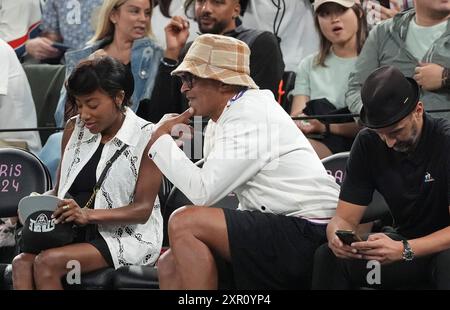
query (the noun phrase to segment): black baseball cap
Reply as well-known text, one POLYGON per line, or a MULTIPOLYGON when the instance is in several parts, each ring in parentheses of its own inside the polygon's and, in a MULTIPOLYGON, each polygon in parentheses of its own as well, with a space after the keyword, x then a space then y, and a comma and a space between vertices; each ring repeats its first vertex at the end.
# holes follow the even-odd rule
POLYGON ((48 195, 40 195, 36 196, 29 196, 22 199, 19 203, 19 218, 23 224, 20 247, 22 252, 37 254, 44 250, 63 246, 73 242, 75 234, 73 228, 73 223, 55 223, 55 219, 52 218, 52 215, 56 209, 59 198, 48 195))

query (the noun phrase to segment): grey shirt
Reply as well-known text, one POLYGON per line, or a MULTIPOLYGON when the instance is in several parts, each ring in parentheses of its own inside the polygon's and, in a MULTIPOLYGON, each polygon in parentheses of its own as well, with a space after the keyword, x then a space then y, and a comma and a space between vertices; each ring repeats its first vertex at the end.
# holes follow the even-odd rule
MULTIPOLYGON (((450 25, 447 21, 447 26, 445 31, 431 46, 421 60, 416 59, 408 50, 405 43, 411 19, 415 17, 415 10, 411 9, 397 15, 393 18, 379 24, 371 31, 360 54, 355 67, 355 71, 350 74, 349 81, 349 86, 346 96, 346 104, 351 112, 358 114, 362 106, 360 94, 360 90, 365 80, 372 71, 384 65, 393 65, 399 69, 405 76, 410 77, 414 76, 415 67, 419 65, 419 61, 423 62, 434 63, 446 67, 450 67, 450 25)), ((441 109, 450 109, 450 89, 439 89, 435 91, 423 91, 420 99, 424 102, 426 110, 441 109)), ((432 113, 433 117, 443 117, 450 120, 450 112, 443 113, 432 113)))

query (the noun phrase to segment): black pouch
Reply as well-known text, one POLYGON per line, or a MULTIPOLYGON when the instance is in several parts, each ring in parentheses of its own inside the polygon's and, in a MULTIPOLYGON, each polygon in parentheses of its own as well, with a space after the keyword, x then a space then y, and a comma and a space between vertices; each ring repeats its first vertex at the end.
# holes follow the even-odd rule
POLYGON ((320 122, 325 123, 343 123, 354 122, 353 118, 348 116, 344 117, 340 117, 337 115, 345 114, 351 114, 347 107, 339 109, 335 109, 337 108, 325 98, 319 98, 321 99, 316 99, 308 101, 305 108, 303 109, 303 113, 308 116, 313 115, 336 115, 338 116, 324 119, 319 119, 320 122))

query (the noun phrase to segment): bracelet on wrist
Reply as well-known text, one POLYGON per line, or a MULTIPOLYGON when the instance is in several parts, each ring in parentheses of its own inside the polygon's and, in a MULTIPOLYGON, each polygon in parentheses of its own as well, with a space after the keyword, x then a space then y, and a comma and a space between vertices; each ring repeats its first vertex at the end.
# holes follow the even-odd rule
POLYGON ((442 88, 450 89, 450 68, 444 68, 442 74, 442 88))
POLYGON ((325 125, 325 131, 324 135, 326 136, 330 135, 331 131, 330 133, 330 123, 326 122, 325 125))
POLYGON ((170 68, 174 68, 178 66, 178 61, 168 58, 164 57, 162 58, 161 58, 160 62, 165 66, 170 68))

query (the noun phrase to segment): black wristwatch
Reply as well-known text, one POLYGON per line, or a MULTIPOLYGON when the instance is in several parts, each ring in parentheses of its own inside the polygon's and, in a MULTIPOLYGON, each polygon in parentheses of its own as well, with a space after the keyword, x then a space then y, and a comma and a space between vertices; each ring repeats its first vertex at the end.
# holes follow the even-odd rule
POLYGON ((407 240, 403 239, 405 240, 402 240, 404 249, 403 248, 402 257, 405 262, 406 261, 412 261, 414 258, 414 253, 412 249, 407 240))

